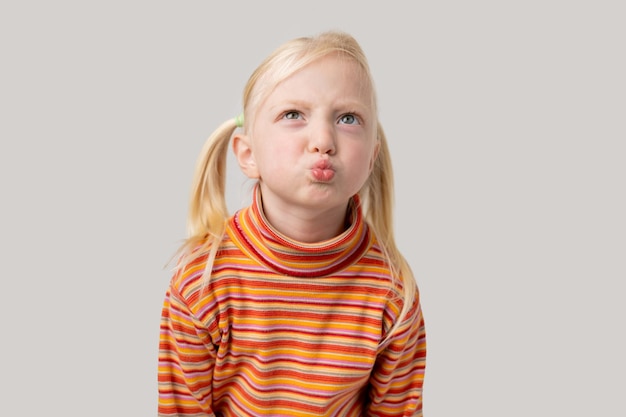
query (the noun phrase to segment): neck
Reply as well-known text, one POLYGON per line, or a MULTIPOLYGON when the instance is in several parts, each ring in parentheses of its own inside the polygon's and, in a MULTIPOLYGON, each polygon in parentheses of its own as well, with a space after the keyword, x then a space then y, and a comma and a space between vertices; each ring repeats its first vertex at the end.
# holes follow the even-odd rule
POLYGON ((308 243, 312 243, 324 241, 335 237, 345 231, 348 225, 347 218, 347 212, 348 204, 324 210, 324 211, 305 209, 295 209, 292 207, 283 207, 270 204, 268 208, 264 201, 261 208, 264 215, 270 225, 279 232, 289 238, 299 242, 308 243))

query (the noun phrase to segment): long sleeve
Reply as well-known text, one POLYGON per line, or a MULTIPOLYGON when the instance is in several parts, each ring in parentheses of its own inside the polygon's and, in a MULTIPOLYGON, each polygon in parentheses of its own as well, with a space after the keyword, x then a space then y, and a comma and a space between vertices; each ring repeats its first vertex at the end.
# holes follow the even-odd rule
POLYGON ((426 342, 423 318, 418 296, 416 296, 415 302, 396 332, 387 343, 379 357, 370 379, 370 403, 366 416, 422 417, 422 392, 424 377, 426 354, 426 342))
POLYGON ((194 316, 180 295, 176 293, 174 288, 170 287, 166 294, 161 317, 159 351, 158 380, 158 416, 214 416, 212 409, 212 381, 216 353, 208 333, 194 316))

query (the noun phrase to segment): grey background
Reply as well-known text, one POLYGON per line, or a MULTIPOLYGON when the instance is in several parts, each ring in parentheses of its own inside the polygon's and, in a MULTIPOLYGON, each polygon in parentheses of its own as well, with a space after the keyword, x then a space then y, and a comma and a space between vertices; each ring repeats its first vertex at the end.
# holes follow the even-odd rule
MULTIPOLYGON (((243 85, 259 61, 285 40, 334 28, 349 31, 360 41, 370 60, 380 100, 380 117, 389 137, 395 165, 398 242, 418 277, 427 326, 429 352, 424 396, 426 416, 624 416, 624 339, 625 219, 626 83, 624 5, 619 1, 572 1, 306 2, 134 1, 4 2, 0 8, 0 150, 2 275, 0 415, 145 416, 156 414, 156 363, 160 309, 170 273, 164 266, 184 236, 187 202, 193 167, 204 140, 222 121, 239 113, 243 85)), ((231 162, 228 202, 233 211, 245 199, 248 186, 231 162)))

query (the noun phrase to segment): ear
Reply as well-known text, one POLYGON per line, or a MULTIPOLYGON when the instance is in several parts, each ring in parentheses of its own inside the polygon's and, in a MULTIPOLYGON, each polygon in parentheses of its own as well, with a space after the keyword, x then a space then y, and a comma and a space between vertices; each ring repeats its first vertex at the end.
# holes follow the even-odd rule
POLYGON ((369 168, 369 172, 371 173, 374 167, 380 151, 381 145, 381 141, 377 139, 375 146, 375 148, 370 161, 369 168))
POLYGON ((233 136, 232 144, 232 148, 239 165, 243 173, 248 177, 252 179, 257 179, 260 177, 250 143, 250 138, 244 134, 237 134, 233 136))

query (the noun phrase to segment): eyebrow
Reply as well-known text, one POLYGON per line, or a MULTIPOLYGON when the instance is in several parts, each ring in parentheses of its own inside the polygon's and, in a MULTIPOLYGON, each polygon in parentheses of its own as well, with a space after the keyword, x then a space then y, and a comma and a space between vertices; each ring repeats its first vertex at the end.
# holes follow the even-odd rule
MULTIPOLYGON (((274 105, 268 107, 271 112, 276 111, 280 109, 291 108, 291 107, 298 108, 302 108, 307 109, 311 107, 311 103, 305 100, 291 99, 289 100, 282 101, 274 105)), ((361 101, 355 100, 342 100, 335 103, 338 107, 344 107, 350 109, 363 111, 372 108, 369 106, 365 103, 361 101)))

